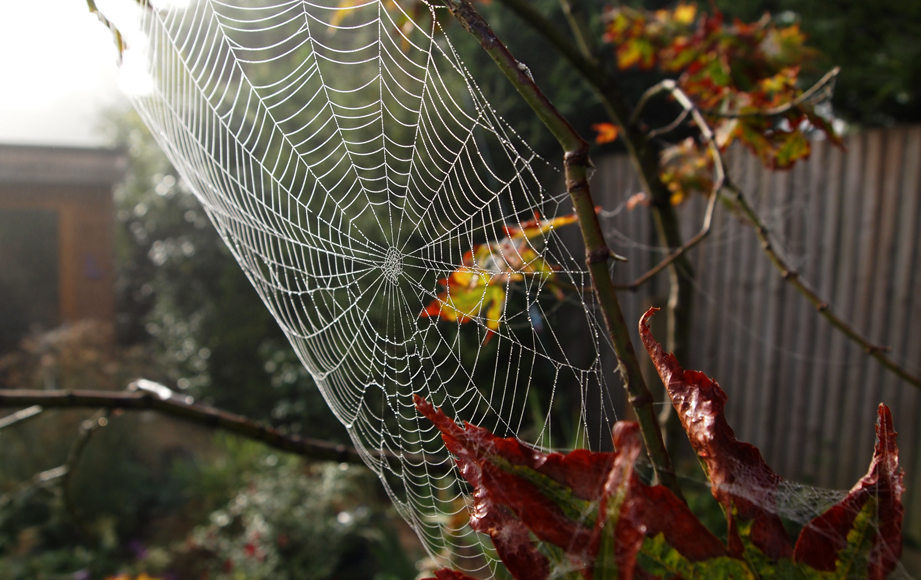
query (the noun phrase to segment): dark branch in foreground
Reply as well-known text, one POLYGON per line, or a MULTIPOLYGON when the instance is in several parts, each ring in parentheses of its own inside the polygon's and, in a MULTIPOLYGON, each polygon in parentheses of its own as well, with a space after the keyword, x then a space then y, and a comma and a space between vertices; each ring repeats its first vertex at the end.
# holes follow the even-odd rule
POLYGON ((586 262, 595 292, 618 362, 618 367, 628 394, 628 400, 636 415, 647 451, 660 484, 668 488, 678 497, 683 498, 657 419, 653 396, 645 383, 608 268, 612 253, 606 242, 597 217, 588 179, 590 165, 588 144, 556 109, 536 84, 528 69, 514 57, 468 0, 446 0, 446 7, 464 28, 474 37, 557 140, 564 151, 564 163, 566 184, 581 230, 586 250, 586 262))
POLYGON ((190 398, 169 395, 170 391, 163 386, 163 394, 139 389, 134 382, 128 391, 62 390, 24 390, 0 389, 0 408, 28 407, 38 405, 44 408, 73 408, 139 410, 151 410, 210 427, 217 428, 261 442, 278 450, 299 455, 312 460, 340 462, 365 465, 358 450, 348 446, 282 433, 276 429, 259 424, 245 417, 203 405, 192 403, 190 398))

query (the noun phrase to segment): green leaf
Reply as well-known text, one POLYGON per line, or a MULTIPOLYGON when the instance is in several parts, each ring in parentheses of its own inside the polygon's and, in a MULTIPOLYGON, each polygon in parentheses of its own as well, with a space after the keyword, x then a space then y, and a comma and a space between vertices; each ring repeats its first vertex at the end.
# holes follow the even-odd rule
POLYGON ((646 572, 657 578, 668 578, 679 577, 683 580, 753 580, 758 577, 748 567, 744 561, 726 556, 713 558, 701 561, 691 561, 673 547, 667 543, 663 534, 659 534, 653 538, 646 538, 637 558, 638 565, 646 572))

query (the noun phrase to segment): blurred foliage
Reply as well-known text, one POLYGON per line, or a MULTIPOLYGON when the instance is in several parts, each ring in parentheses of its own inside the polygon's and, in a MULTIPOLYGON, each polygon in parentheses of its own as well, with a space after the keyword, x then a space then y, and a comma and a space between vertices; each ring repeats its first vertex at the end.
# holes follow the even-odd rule
POLYGON ((154 351, 165 385, 182 390, 206 403, 259 420, 265 420, 282 429, 324 439, 348 442, 345 431, 328 409, 311 378, 301 366, 283 334, 208 219, 205 212, 155 142, 135 112, 112 113, 107 130, 114 145, 127 149, 131 159, 127 180, 116 190, 117 297, 118 303, 117 336, 121 344, 147 344, 154 351))
MULTIPOLYGON (((148 412, 115 413, 93 435, 69 476, 51 470, 64 464, 81 426, 92 412, 85 410, 51 410, 0 431, 0 578, 12 580, 90 580, 108 578, 238 579, 277 578, 410 578, 416 576, 415 561, 422 553, 414 536, 398 518, 372 473, 360 467, 306 462, 295 456, 273 454, 264 446, 199 427, 148 412)), ((29 337, 21 349, 0 359, 0 376, 9 388, 79 388, 121 389, 130 376, 155 376, 157 363, 142 346, 112 347, 110 329, 96 323, 84 323, 29 337)))
MULTIPOLYGON (((189 447, 179 448, 167 436, 161 441, 151 441, 149 424, 154 417, 110 417, 105 428, 89 442, 74 471, 67 476, 47 471, 64 465, 82 424, 92 413, 87 410, 54 409, 0 431, 0 578, 13 580, 43 578, 100 578, 105 574, 114 573, 119 562, 130 555, 125 545, 128 539, 151 534, 151 523, 159 520, 161 530, 170 517, 183 519, 180 508, 187 503, 182 491, 189 481, 172 477, 170 465, 189 460, 189 447)), ((122 348, 112 345, 112 328, 95 322, 83 322, 25 338, 20 349, 0 358, 0 381, 6 388, 120 390, 137 375, 161 379, 155 361, 142 346, 122 348)), ((160 423, 154 429, 177 426, 160 423)))
MULTIPOLYGON (((834 66, 841 67, 832 101, 834 115, 856 125, 873 126, 921 122, 921 43, 916 42, 921 34, 921 3, 916 0, 899 0, 882 4, 853 0, 715 0, 714 5, 731 20, 756 21, 769 11, 780 25, 798 24, 806 34, 808 44, 821 54, 812 68, 802 71, 802 86, 806 88, 834 66)), ((541 38, 498 2, 478 7, 515 55, 529 67, 538 83, 583 136, 592 136, 591 123, 606 117, 593 95, 575 71, 541 38)), ((553 162, 557 156, 555 142, 543 129, 505 79, 492 71, 495 67, 459 34, 452 34, 452 40, 464 46, 463 56, 493 104, 539 152, 553 162)), ((652 10, 675 7, 676 2, 663 0, 583 0, 581 4, 596 38, 602 37, 604 7, 623 5, 652 10)), ((631 102, 636 102, 643 90, 658 80, 656 73, 632 69, 617 75, 619 84, 631 102)), ((535 7, 568 34, 568 26, 558 0, 533 0, 535 7)), ((650 118, 651 126, 665 125, 674 118, 674 110, 659 106, 661 118, 650 118)), ((602 150, 620 150, 621 144, 606 145, 602 150)))
POLYGON ((807 35, 809 43, 824 55, 818 62, 816 70, 806 71, 814 80, 833 66, 841 66, 833 101, 834 114, 853 124, 872 126, 921 122, 921 45, 917 40, 921 34, 921 3, 916 0, 896 0, 884 3, 874 3, 855 0, 719 0, 715 3, 729 15, 745 19, 758 18, 767 10, 788 24, 798 22, 807 35))
MULTIPOLYGON (((412 532, 398 519, 372 473, 360 467, 327 463, 306 464, 291 456, 265 455, 264 450, 250 443, 240 444, 232 455, 249 454, 254 460, 244 472, 243 484, 232 498, 210 514, 209 523, 196 529, 173 558, 177 565, 172 571, 182 577, 197 577, 296 580, 300 578, 373 579, 412 578, 417 574, 413 559, 408 556, 399 540, 419 546, 412 532)), ((203 481, 224 482, 229 474, 219 467, 203 470, 203 481)))

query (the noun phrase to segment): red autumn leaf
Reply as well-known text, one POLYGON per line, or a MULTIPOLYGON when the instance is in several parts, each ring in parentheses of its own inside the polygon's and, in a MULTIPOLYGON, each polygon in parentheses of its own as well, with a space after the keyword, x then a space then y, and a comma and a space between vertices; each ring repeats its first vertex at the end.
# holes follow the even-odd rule
POLYGON ((791 553, 789 539, 777 514, 775 496, 781 478, 766 465, 757 449, 749 444, 738 441, 726 421, 723 410, 727 397, 717 383, 698 371, 684 370, 672 354, 666 354, 650 333, 647 322, 657 309, 651 308, 640 321, 640 335, 665 385, 694 448, 705 467, 715 497, 724 506, 729 524, 728 536, 730 552, 739 556, 748 541, 769 560, 745 557, 759 574, 770 572, 767 568, 777 563, 777 570, 798 571, 805 577, 813 577, 809 571, 836 572, 836 577, 883 579, 893 570, 901 554, 902 492, 902 473, 898 463, 898 450, 889 409, 881 404, 878 411, 877 444, 868 474, 853 488, 846 498, 812 521, 803 529, 795 549, 791 553))
MULTIPOLYGON (((648 561, 663 555, 692 563, 717 558, 737 570, 745 566, 740 561, 728 561, 728 553, 717 538, 704 528, 684 503, 663 487, 643 485, 632 468, 642 449, 638 424, 620 421, 614 427, 615 453, 595 453, 580 449, 567 454, 540 452, 513 438, 499 438, 484 429, 468 424, 463 428, 423 399, 414 397, 417 409, 438 427, 462 474, 475 490, 471 527, 492 537, 498 553, 514 576, 519 579, 548 578, 550 562, 535 546, 528 532, 563 549, 571 567, 582 570, 587 578, 611 577, 612 569, 620 579, 632 578, 637 556, 647 539, 656 538, 662 543, 655 545, 662 553, 645 554, 648 561)), ((638 577, 650 577, 645 572, 638 577)))
MULTIPOLYGON (((641 482, 633 470, 634 464, 642 452, 642 442, 638 422, 618 421, 613 428, 613 442, 617 452, 605 486, 600 511, 606 518, 599 518, 596 533, 601 529, 601 523, 616 522, 613 537, 614 558, 620 579, 629 580, 633 577, 636 561, 646 539, 661 537, 670 551, 672 562, 675 555, 692 563, 721 558, 725 560, 729 554, 720 541, 704 527, 683 501, 679 500, 670 490, 661 486, 649 486, 641 482), (610 505, 620 498, 617 513, 608 513, 610 505)), ((597 571, 599 560, 604 560, 605 537, 601 536, 599 544, 592 552, 597 554, 595 566, 597 571)), ((651 577, 650 570, 642 570, 638 577, 645 578, 651 577)), ((736 569, 744 567, 740 562, 735 562, 736 569)))
POLYGON ((474 579, 456 570, 446 568, 435 571, 435 578, 426 578, 422 580, 474 580, 474 579))
MULTIPOLYGON (((891 416, 886 406, 880 405, 875 453, 869 472, 842 501, 806 526, 794 551, 778 515, 775 497, 783 480, 766 465, 756 447, 737 440, 723 413, 727 397, 718 384, 698 371, 685 371, 672 354, 666 354, 648 331, 647 321, 657 309, 650 309, 640 322, 640 333, 710 480, 714 496, 724 506, 728 521, 728 548, 712 535, 679 499, 662 486, 647 486, 635 474, 634 465, 642 450, 638 423, 619 421, 613 430, 614 453, 595 453, 580 449, 567 454, 543 453, 514 438, 501 438, 469 423, 461 426, 419 396, 414 396, 415 407, 439 429, 463 476, 474 488, 470 527, 491 537, 499 556, 516 579, 549 579, 553 567, 562 563, 569 579, 579 575, 587 580, 705 578, 717 580, 765 578, 817 578, 830 571, 834 577, 884 579, 900 558, 903 486, 891 416)), ((438 580, 466 580, 462 573, 446 570, 436 573, 438 580)))
POLYGON ((570 506, 562 506, 532 482, 513 472, 532 472, 566 489, 576 501, 591 501, 599 499, 609 468, 613 461, 613 454, 606 453, 594 454, 586 450, 578 450, 566 455, 556 453, 544 454, 513 438, 498 438, 487 430, 468 423, 462 428, 425 400, 414 396, 417 409, 439 429, 449 451, 454 454, 461 473, 477 490, 474 497, 476 507, 471 518, 471 526, 478 531, 482 520, 493 506, 507 506, 541 539, 565 548, 569 545, 584 545, 592 532, 578 521, 579 514, 563 511, 570 506), (498 462, 509 469, 499 468, 498 462))
POLYGON ((796 544, 794 559, 821 571, 835 571, 839 554, 848 547, 848 533, 855 528, 856 521, 869 502, 876 502, 871 508, 876 521, 872 522, 874 528, 879 529, 873 536, 866 578, 873 580, 883 580, 895 567, 901 555, 901 526, 903 515, 901 496, 904 489, 902 472, 898 462, 898 449, 890 411, 885 405, 879 404, 876 428, 877 441, 869 470, 844 499, 805 526, 796 544))
POLYGON ((639 326, 641 338, 665 386, 693 447, 706 469, 713 495, 723 506, 727 514, 729 550, 731 554, 741 557, 744 549, 738 528, 738 520, 753 522, 750 541, 770 559, 790 558, 793 554, 791 543, 781 520, 772 509, 776 504, 775 493, 781 479, 764 461, 759 450, 750 444, 739 441, 725 419, 724 408, 727 397, 718 384, 699 371, 689 371, 682 368, 673 354, 667 353, 653 337, 646 322, 659 309, 651 308, 643 315, 639 326))

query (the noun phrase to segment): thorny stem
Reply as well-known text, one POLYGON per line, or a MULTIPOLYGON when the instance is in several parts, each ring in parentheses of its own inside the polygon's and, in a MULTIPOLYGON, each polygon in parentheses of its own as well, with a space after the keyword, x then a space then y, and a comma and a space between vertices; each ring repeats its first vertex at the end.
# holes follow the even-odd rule
POLYGON ((282 433, 275 429, 258 424, 247 418, 210 407, 189 402, 183 397, 162 398, 154 393, 147 391, 41 390, 26 390, 0 389, 0 408, 21 407, 40 405, 45 409, 56 408, 92 408, 134 410, 151 410, 196 423, 220 429, 255 440, 282 451, 296 454, 309 459, 350 463, 364 465, 359 452, 351 447, 282 433))
MULTIPOLYGON (((587 47, 586 43, 581 42, 582 52, 573 56, 569 41, 563 42, 558 35, 549 39, 561 52, 565 51, 571 62, 595 90, 610 118, 620 126, 631 161, 643 187, 651 201, 650 208, 660 247, 666 255, 661 266, 639 283, 644 283, 666 267, 669 275, 669 294, 667 316, 666 348, 682 360, 688 357, 693 294, 693 268, 684 253, 707 236, 708 226, 704 228, 704 233, 687 245, 682 242, 679 220, 671 201, 671 193, 661 180, 658 151, 649 135, 641 128, 637 115, 628 113, 630 108, 614 77, 587 47)), ((664 405, 659 420, 666 432, 667 449, 676 449, 682 434, 682 428, 670 405, 664 405)), ((519 0, 501 0, 532 24, 543 21, 542 30, 554 28, 543 15, 533 9, 522 11, 519 0)), ((572 34, 578 39, 590 34, 583 20, 569 18, 572 34)), ((579 0, 560 0, 564 2, 579 0)))
POLYGON ((628 398, 636 414, 648 453, 659 483, 670 489, 677 497, 683 498, 668 452, 664 444, 655 411, 653 398, 641 374, 639 364, 608 269, 611 252, 605 241, 591 195, 587 174, 590 164, 588 153, 589 146, 549 101, 536 85, 525 67, 519 63, 494 33, 468 0, 446 0, 447 7, 464 28, 472 34, 559 142, 565 153, 564 160, 566 183, 578 218, 586 249, 586 261, 601 310, 618 359, 618 367, 628 393, 628 398))
MULTIPOLYGON (((693 269, 685 254, 689 247, 684 247, 681 237, 678 219, 670 200, 670 193, 659 177, 658 153, 649 136, 635 123, 627 122, 631 117, 629 105, 614 79, 592 54, 581 52, 577 46, 527 0, 499 0, 503 4, 545 37, 573 66, 586 80, 593 89, 611 119, 619 126, 631 161, 643 187, 652 201, 650 207, 660 245, 666 253, 674 251, 672 255, 666 257, 664 265, 656 273, 667 267, 669 272, 668 332, 666 338, 666 348, 682 359, 686 358, 690 331, 691 304, 693 295, 693 269)), ((660 421, 666 428, 667 448, 675 449, 680 438, 682 429, 670 405, 664 405, 660 421)), ((580 27, 572 32, 577 37, 585 33, 580 27)), ((642 282, 652 278, 652 274, 642 282)))

